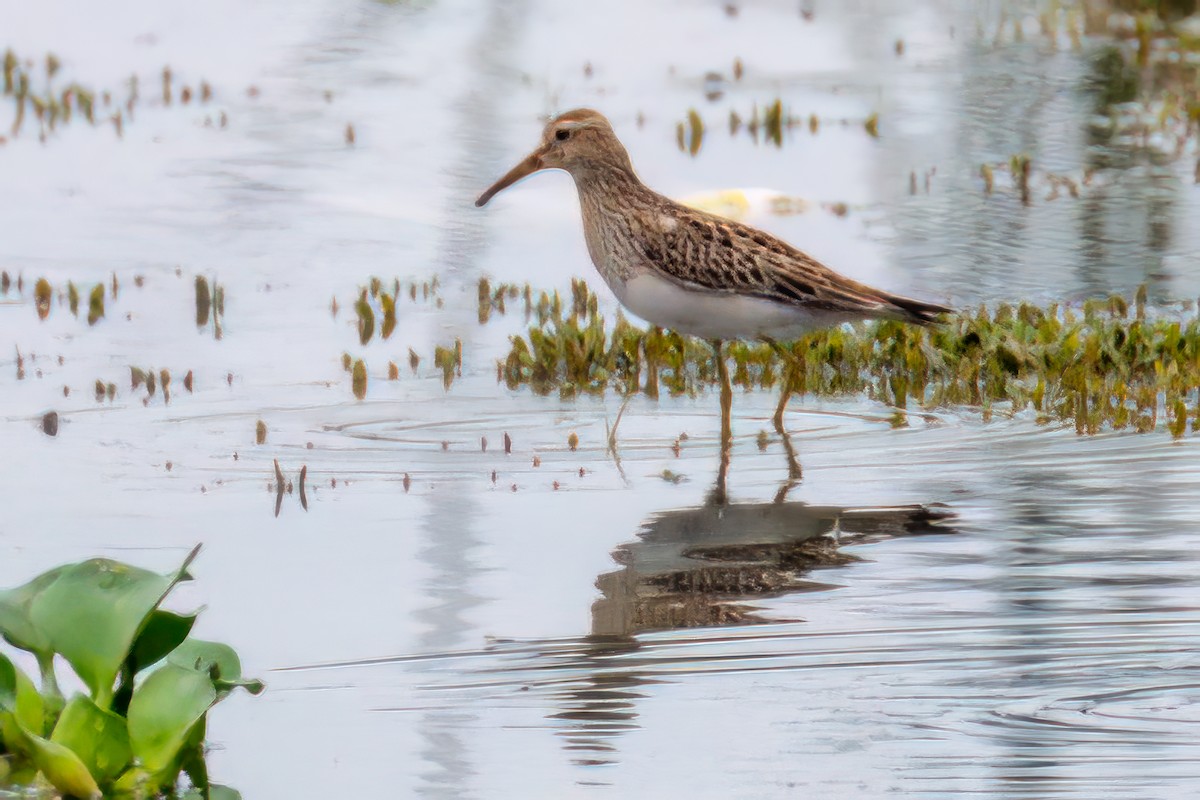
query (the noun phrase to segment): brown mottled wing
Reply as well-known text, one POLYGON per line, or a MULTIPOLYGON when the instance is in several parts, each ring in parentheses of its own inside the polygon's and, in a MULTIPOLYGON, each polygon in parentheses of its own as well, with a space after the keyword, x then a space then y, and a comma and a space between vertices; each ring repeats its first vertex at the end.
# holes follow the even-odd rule
POLYGON ((715 291, 752 295, 787 304, 854 316, 893 318, 919 323, 932 322, 938 314, 951 310, 943 306, 893 295, 842 276, 811 257, 775 237, 742 224, 698 211, 667 201, 662 208, 660 219, 674 219, 675 225, 665 225, 645 239, 651 243, 644 255, 669 277, 681 283, 715 291))

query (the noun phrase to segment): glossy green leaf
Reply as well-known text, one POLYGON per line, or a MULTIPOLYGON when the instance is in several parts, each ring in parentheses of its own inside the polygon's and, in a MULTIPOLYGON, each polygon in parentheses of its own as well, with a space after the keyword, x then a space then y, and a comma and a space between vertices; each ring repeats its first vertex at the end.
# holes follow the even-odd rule
POLYGON ((261 681, 242 678, 240 659, 232 648, 226 644, 195 639, 189 639, 169 655, 168 661, 177 665, 207 673, 213 680, 218 692, 218 699, 223 699, 234 687, 241 687, 255 695, 261 693, 265 687, 261 681))
POLYGON ((90 698, 77 693, 64 708, 50 738, 51 742, 67 747, 78 756, 98 783, 107 783, 126 769, 131 761, 132 755, 125 718, 98 707, 90 698))
POLYGON ((181 800, 205 800, 206 796, 208 800, 241 800, 241 794, 236 790, 227 786, 215 784, 209 786, 207 795, 199 789, 194 788, 187 791, 181 798, 181 800))
POLYGON ((24 737, 34 763, 49 782, 62 794, 78 798, 97 799, 102 797, 97 783, 81 759, 65 746, 48 740, 24 730, 24 737))
POLYGON ((196 620, 196 615, 180 615, 157 608, 151 614, 135 640, 120 672, 120 682, 110 709, 123 715, 127 710, 132 694, 134 676, 142 670, 160 661, 185 640, 196 620))
POLYGON ((15 746, 20 746, 21 736, 12 725, 19 723, 23 728, 35 733, 40 734, 44 732, 46 713, 44 700, 31 680, 4 655, 0 653, 0 734, 4 740, 15 746))
POLYGON ((203 798, 209 797, 211 787, 205 758, 204 745, 207 729, 207 718, 203 718, 193 726, 180 752, 175 764, 176 769, 173 781, 177 783, 179 769, 186 775, 193 788, 203 798))
POLYGON ((16 647, 35 653, 44 654, 53 652, 48 638, 36 628, 31 618, 31 608, 36 600, 46 588, 53 584, 67 567, 63 566, 48 571, 21 586, 8 590, 0 591, 0 635, 16 647))
POLYGON ((169 654, 168 662, 227 680, 238 680, 241 676, 241 667, 240 660, 235 651, 230 646, 220 643, 191 638, 186 640, 169 654))
POLYGON ((134 673, 154 664, 166 657, 184 643, 196 620, 196 615, 180 615, 157 608, 151 615, 135 641, 129 655, 129 662, 134 673))
POLYGON ((192 727, 218 699, 212 679, 205 673, 169 662, 163 666, 151 672, 135 690, 128 711, 129 734, 134 754, 149 771, 157 773, 174 763, 192 727))
POLYGON ((115 679, 135 640, 150 615, 175 583, 186 578, 186 568, 199 550, 197 546, 177 572, 165 576, 105 559, 94 559, 66 567, 54 582, 44 588, 31 604, 29 616, 37 633, 44 636, 56 652, 64 656, 92 692, 93 699, 102 706, 107 706, 111 700, 115 679))
POLYGON ((16 668, 7 657, 0 653, 0 711, 13 712, 16 706, 16 668))

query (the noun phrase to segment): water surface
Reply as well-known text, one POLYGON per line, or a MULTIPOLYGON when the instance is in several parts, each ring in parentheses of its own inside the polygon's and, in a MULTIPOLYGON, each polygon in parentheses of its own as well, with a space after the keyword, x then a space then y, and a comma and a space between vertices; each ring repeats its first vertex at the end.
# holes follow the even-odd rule
POLYGON ((978 409, 941 409, 896 429, 890 410, 864 398, 795 400, 787 419, 804 465, 804 481, 789 489, 780 441, 757 447, 776 400, 760 392, 736 396, 731 508, 711 506, 719 434, 715 397, 634 399, 620 421, 619 466, 604 446, 619 398, 544 399, 496 385, 495 362, 525 323, 519 310, 479 325, 475 289, 480 276, 566 291, 572 276, 592 278, 567 177, 539 175, 477 210, 472 199, 537 142, 543 114, 587 104, 609 115, 646 182, 676 197, 738 188, 808 200, 810 211, 782 216, 752 205, 747 216, 858 279, 961 306, 1020 299, 1075 300, 1148 286, 1162 307, 1200 295, 1200 192, 1193 183, 1194 145, 1176 162, 1125 142, 1094 142, 1088 76, 1095 47, 995 34, 1016 4, 850 2, 722 4, 344 3, 125 5, 88 18, 59 3, 4 8, 6 43, 29 55, 53 49, 78 79, 116 90, 136 70, 148 99, 122 138, 72 123, 42 144, 25 134, 0 147, 10 191, 0 194, 0 267, 25 277, 25 292, 0 298, 0 433, 8 458, 0 485, 0 585, 14 584, 54 564, 100 554, 166 570, 200 540, 206 547, 177 603, 207 606, 198 633, 233 643, 270 691, 224 704, 212 719, 212 776, 252 797, 421 796, 425 797, 796 796, 1185 797, 1200 778, 1196 439, 1122 433, 1085 438, 1023 418, 981 421, 978 409), (1027 208, 1009 186, 986 196, 979 167, 1023 152, 1042 170, 1074 176, 1108 163, 1082 197, 1050 199, 1044 182, 1027 208), (349 308, 371 276, 420 285, 437 275, 436 296, 402 300, 393 337, 361 347, 349 308), (39 323, 31 299, 33 280, 107 282, 115 272, 122 288, 94 328, 57 306, 39 323), (727 132, 728 115, 776 100, 820 128, 796 127, 778 147, 727 132), (222 340, 194 326, 192 280, 214 276, 227 291, 222 340), (211 105, 161 108, 154 83, 167 62, 180 82, 213 84, 211 105), (129 365, 172 370, 172 403, 128 389, 129 365), (268 490, 276 458, 291 480, 307 465, 309 510, 268 490), (696 107, 709 131, 696 158, 677 149, 675 127, 696 107), (432 351, 462 340, 464 374, 446 391, 432 351), (371 375, 367 400, 354 401, 341 354, 365 358, 371 375), (37 423, 49 408, 63 415, 58 437, 46 438, 37 423), (116 403, 93 401, 95 379, 118 385, 116 403), (707 72, 721 73, 722 97, 706 100, 707 72), (862 125, 877 112, 879 138, 862 125), (178 386, 194 370, 194 394, 178 386))

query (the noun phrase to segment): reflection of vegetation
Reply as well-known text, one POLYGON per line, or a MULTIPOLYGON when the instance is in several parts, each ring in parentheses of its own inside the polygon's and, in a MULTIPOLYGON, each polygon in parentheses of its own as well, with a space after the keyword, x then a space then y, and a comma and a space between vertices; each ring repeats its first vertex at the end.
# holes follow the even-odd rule
MULTIPOLYGON (((1200 319, 1148 318, 1144 286, 1131 309, 1122 297, 1087 302, 1082 309, 1005 304, 952 316, 944 325, 924 329, 893 322, 866 323, 813 333, 792 344, 786 360, 765 343, 739 342, 728 346, 733 382, 746 389, 770 388, 786 380, 795 393, 828 396, 862 393, 900 410, 964 405, 979 407, 985 420, 997 413, 1016 414, 1030 409, 1038 423, 1073 422, 1080 435, 1107 429, 1156 430, 1161 416, 1174 437, 1200 428, 1200 319)), ((717 372, 712 351, 705 343, 657 328, 639 329, 620 316, 611 327, 595 311, 587 286, 576 281, 570 305, 553 298, 555 313, 532 324, 526 336, 514 336, 508 357, 498 365, 498 376, 512 389, 526 384, 539 394, 601 393, 612 387, 623 393, 692 394, 716 383, 717 372)))
POLYGON ((1101 49, 1091 60, 1092 73, 1089 83, 1096 97, 1096 110, 1102 112, 1117 104, 1131 102, 1136 98, 1139 90, 1139 78, 1137 70, 1125 62, 1121 49, 1114 45, 1108 45, 1101 49))
POLYGON ((186 570, 198 551, 196 547, 178 570, 165 576, 102 558, 56 568, 19 587, 0 593, 0 633, 9 644, 33 654, 40 668, 40 688, 6 656, 0 652, 0 762, 9 774, 0 781, 20 786, 33 784, 39 773, 63 795, 85 799, 122 793, 142 797, 175 790, 181 774, 187 775, 198 797, 237 797, 237 792, 209 785, 203 750, 208 710, 240 685, 256 695, 263 689, 261 682, 242 679, 239 658, 229 646, 188 638, 196 617, 164 611, 158 606, 177 583, 190 578, 186 570), (65 660, 88 690, 64 700, 54 671, 56 657, 65 660))
POLYGON ((1165 20, 1174 20, 1194 14, 1197 8, 1197 0, 1114 0, 1113 4, 1118 9, 1127 13, 1149 12, 1165 20))
POLYGON ((1147 134, 1154 133, 1165 137, 1158 149, 1173 156, 1183 151, 1182 145, 1200 123, 1200 40, 1192 28, 1176 27, 1175 22, 1182 16, 1195 12, 1195 0, 1169 2, 1154 0, 1126 0, 1116 3, 1118 8, 1134 15, 1130 24, 1114 31, 1115 41, 1104 47, 1092 58, 1089 86, 1095 97, 1096 111, 1110 118, 1108 127, 1092 130, 1101 141, 1116 136, 1136 136, 1143 140, 1142 147, 1148 147, 1147 134), (1133 109, 1121 107, 1127 104, 1136 104, 1133 109))

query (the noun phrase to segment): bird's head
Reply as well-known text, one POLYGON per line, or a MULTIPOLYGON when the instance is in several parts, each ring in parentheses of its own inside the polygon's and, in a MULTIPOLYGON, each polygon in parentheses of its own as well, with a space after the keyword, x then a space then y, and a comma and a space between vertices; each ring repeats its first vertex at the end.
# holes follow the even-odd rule
POLYGON ((577 109, 562 114, 550 120, 543 131, 542 140, 538 147, 481 195, 476 202, 476 206, 483 206, 495 195, 526 176, 545 169, 561 169, 570 173, 577 179, 595 171, 607 169, 620 169, 633 173, 628 155, 605 117, 592 109, 577 109))

